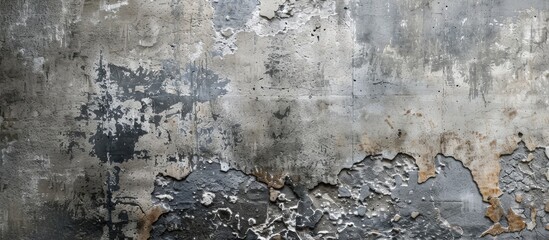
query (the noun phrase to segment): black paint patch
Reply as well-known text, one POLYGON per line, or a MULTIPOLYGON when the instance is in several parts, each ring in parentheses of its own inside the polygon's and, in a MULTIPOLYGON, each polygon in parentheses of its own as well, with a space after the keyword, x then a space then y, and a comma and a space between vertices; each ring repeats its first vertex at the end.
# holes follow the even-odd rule
POLYGON ((134 158, 134 154, 139 154, 141 151, 135 151, 135 146, 138 141, 140 136, 144 135, 146 132, 141 129, 141 125, 135 122, 133 126, 129 126, 124 124, 116 124, 116 129, 115 133, 110 132, 105 133, 98 127, 97 133, 92 138, 91 136, 90 141, 93 145, 92 155, 98 157, 103 162, 111 162, 120 163, 134 158))
POLYGON ((184 118, 193 111, 196 102, 204 102, 212 100, 226 93, 225 87, 229 81, 221 78, 202 64, 190 64, 184 71, 179 69, 176 64, 168 61, 164 64, 163 70, 157 71, 148 71, 141 67, 134 71, 117 65, 104 63, 101 56, 96 70, 97 74, 96 82, 100 88, 100 94, 96 96, 87 104, 81 106, 81 114, 75 120, 89 120, 93 115, 93 120, 99 121, 96 132, 88 141, 94 145, 90 155, 96 156, 103 162, 114 162, 119 163, 132 159, 137 154, 141 154, 144 158, 148 158, 146 151, 136 151, 135 147, 140 137, 148 132, 142 128, 141 123, 147 121, 159 127, 165 111, 179 103, 183 105, 178 111, 184 118), (122 102, 130 100, 139 101, 142 106, 140 110, 141 116, 137 119, 129 119, 125 116, 130 109, 124 109, 119 105, 115 105, 115 100, 122 102), (179 91, 175 93, 166 91, 166 84, 172 84, 173 89, 186 88, 190 89, 189 95, 179 91), (152 108, 154 115, 150 117, 145 116, 146 108, 152 108), (115 129, 109 131, 106 126, 114 123, 115 129), (116 96, 111 95, 112 89, 117 89, 116 96), (130 120, 130 124, 122 122, 121 119, 130 120), (151 100, 149 105, 146 97, 151 100))
POLYGON ((101 95, 93 97, 89 103, 81 106, 81 114, 75 120, 89 120, 92 112, 95 114, 95 120, 104 120, 112 118, 116 120, 120 119, 124 114, 121 108, 112 106, 113 97, 115 97, 122 102, 129 100, 141 101, 143 107, 152 107, 154 114, 159 114, 169 109, 174 105, 178 103, 182 103, 181 114, 185 116, 193 111, 194 102, 207 102, 227 93, 225 89, 230 80, 221 78, 211 70, 207 69, 205 65, 199 64, 188 64, 185 70, 181 70, 174 66, 174 63, 167 61, 162 71, 149 71, 140 66, 137 70, 133 71, 125 67, 119 66, 112 64, 104 64, 101 57, 96 71, 98 77, 96 81, 102 89, 101 95), (168 83, 174 84, 175 93, 167 92, 165 88, 168 83), (116 96, 113 96, 107 91, 110 87, 118 90, 116 96), (177 89, 181 87, 190 89, 190 94, 183 93, 177 89), (142 100, 149 97, 152 101, 151 106, 147 106, 142 100))
POLYGON ((300 186, 299 185, 297 192, 294 187, 294 192, 296 192, 301 200, 298 203, 297 210, 298 214, 296 218, 296 227, 300 229, 305 228, 314 229, 323 216, 324 215, 323 211, 315 206, 314 205, 311 199, 308 195, 306 189, 300 186))
POLYGON ((222 173, 219 163, 201 165, 181 182, 177 180, 167 177, 158 176, 152 196, 153 202, 167 204, 172 211, 161 216, 153 226, 151 239, 186 239, 192 236, 198 239, 227 239, 244 238, 254 235, 248 230, 254 221, 258 224, 265 222, 267 215, 267 208, 269 204, 268 195, 268 189, 265 184, 257 182, 254 177, 249 176, 239 171, 231 170, 222 173), (202 195, 206 192, 215 194, 212 203, 208 205, 201 203, 202 195), (173 196, 173 200, 156 197, 163 195, 173 196))
MULTIPOLYGON (((53 239, 100 239, 102 234, 102 230, 105 223, 100 217, 87 216, 87 218, 75 218, 74 213, 69 210, 68 204, 52 203, 45 203, 40 209, 40 213, 36 215, 43 217, 31 219, 32 227, 28 229, 30 237, 28 239, 44 240, 53 239)), ((9 231, 6 239, 25 239, 19 233, 15 233, 13 237, 9 237, 9 231)))

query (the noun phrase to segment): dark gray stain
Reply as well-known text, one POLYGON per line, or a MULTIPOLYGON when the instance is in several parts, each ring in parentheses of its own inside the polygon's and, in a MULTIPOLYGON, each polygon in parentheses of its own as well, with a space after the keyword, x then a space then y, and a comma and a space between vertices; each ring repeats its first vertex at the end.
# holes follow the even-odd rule
POLYGON ((185 118, 193 111, 195 102, 204 102, 211 101, 222 95, 227 94, 225 88, 229 81, 221 78, 212 71, 207 69, 205 64, 189 64, 185 70, 180 70, 171 61, 166 61, 161 71, 148 71, 141 67, 134 71, 127 68, 104 63, 101 56, 97 66, 97 79, 95 80, 101 89, 100 94, 92 98, 90 102, 80 107, 81 115, 74 119, 80 121, 89 120, 92 115, 94 120, 99 120, 96 132, 88 141, 93 144, 93 149, 90 154, 97 157, 103 162, 114 162, 118 163, 132 159, 136 154, 148 159, 147 152, 143 150, 139 151, 135 150, 135 146, 141 136, 147 133, 142 127, 142 123, 147 121, 159 127, 164 112, 180 102, 182 106, 178 112, 185 118), (142 106, 140 110, 142 114, 139 119, 126 118, 127 110, 119 106, 113 106, 115 99, 108 90, 115 87, 118 91, 116 99, 122 102, 129 100, 140 101, 142 106), (188 87, 192 94, 184 94, 180 92, 175 94, 166 92, 164 86, 167 80, 178 87, 188 87), (115 131, 106 130, 105 123, 115 121, 115 131), (151 107, 155 115, 145 119, 145 109, 151 107), (153 104, 146 104, 145 98, 151 99, 153 104), (140 87, 144 91, 137 91, 140 87), (127 121, 122 123, 121 119, 127 121))
POLYGON ((456 70, 453 68, 456 62, 468 62, 467 67, 469 72, 465 77, 470 88, 469 97, 474 98, 481 97, 490 92, 492 81, 490 73, 491 66, 502 64, 506 60, 513 58, 507 50, 498 49, 493 47, 500 38, 500 27, 493 23, 503 23, 507 18, 518 16, 519 12, 531 7, 547 10, 549 6, 542 0, 533 0, 518 4, 512 0, 504 0, 481 2, 453 1, 424 1, 407 4, 394 0, 382 2, 355 0, 356 7, 351 8, 351 12, 356 23, 356 42, 364 46, 356 52, 353 60, 354 67, 360 68, 366 65, 368 74, 355 77, 360 84, 355 84, 357 94, 363 94, 378 96, 394 93, 405 93, 407 90, 402 82, 411 82, 401 75, 403 70, 424 70, 437 71, 442 70, 449 86, 456 87, 453 77, 456 70), (382 54, 385 48, 390 45, 400 57, 396 58, 382 54), (371 85, 378 82, 386 82, 396 85, 390 87, 390 91, 380 86, 375 87, 371 85), (419 29, 413 32, 409 29, 419 29))
POLYGON ((183 107, 180 111, 183 117, 192 112, 194 101, 203 102, 212 100, 222 95, 227 94, 225 88, 230 80, 221 78, 211 70, 207 69, 205 64, 189 64, 186 69, 182 70, 178 69, 171 61, 166 61, 161 71, 149 71, 140 66, 134 71, 127 68, 111 64, 105 65, 101 57, 97 67, 97 77, 96 81, 102 89, 104 89, 101 96, 95 96, 92 102, 81 106, 81 115, 75 120, 84 120, 90 118, 90 109, 97 109, 93 111, 96 120, 105 120, 109 118, 120 119, 124 114, 120 108, 113 108, 111 104, 113 100, 113 96, 106 90, 109 88, 115 88, 118 90, 116 98, 121 101, 133 100, 140 101, 143 106, 142 110, 147 107, 151 107, 155 114, 160 114, 178 103, 182 103, 183 107), (179 87, 188 88, 193 92, 189 95, 185 94, 177 90, 176 94, 167 92, 164 87, 168 79, 177 88, 179 87), (145 98, 149 98, 153 101, 151 106, 142 101, 145 98), (143 89, 143 91, 137 90, 138 87, 143 89), (107 77, 107 67, 109 75, 107 77))
POLYGON ((190 82, 193 93, 193 100, 200 102, 205 102, 210 101, 215 99, 219 96, 226 94, 228 92, 225 88, 229 81, 228 79, 223 79, 221 78, 211 70, 207 69, 207 64, 203 63, 197 64, 188 64, 186 71, 183 78, 190 82))
MULTIPOLYGON (((293 55, 286 48, 275 45, 271 47, 273 52, 269 54, 267 59, 264 63, 265 69, 266 69, 265 73, 270 77, 270 87, 283 90, 292 87, 299 87, 304 83, 302 82, 293 80, 293 76, 295 76, 299 70, 295 66, 291 64, 293 55)), ((283 44, 281 42, 274 44, 283 44)))
POLYGON ((63 135, 69 140, 68 144, 63 144, 65 143, 60 144, 60 149, 64 149, 66 154, 70 155, 70 157, 71 161, 74 157, 74 152, 77 151, 81 152, 85 152, 85 150, 82 145, 78 142, 83 139, 86 139, 86 135, 85 132, 79 131, 70 131, 63 135))
MULTIPOLYGON (((148 133, 143 128, 143 123, 147 121, 158 127, 163 118, 164 112, 180 102, 183 106, 177 112, 183 117, 188 117, 194 110, 196 102, 203 102, 210 101, 226 93, 225 87, 229 80, 221 79, 203 64, 191 64, 185 69, 180 69, 174 64, 169 61, 165 62, 161 71, 148 71, 141 67, 133 71, 127 68, 111 64, 104 63, 102 55, 96 67, 97 78, 95 82, 100 88, 99 94, 90 96, 90 101, 80 108, 80 115, 74 120, 84 122, 97 121, 96 132, 87 140, 93 145, 89 155, 96 156, 101 162, 114 165, 107 173, 105 194, 102 198, 102 205, 107 212, 102 224, 107 227, 109 239, 126 239, 123 229, 130 221, 127 211, 115 211, 124 205, 139 206, 130 199, 122 200, 115 197, 120 188, 118 183, 119 175, 121 170, 116 164, 135 159, 149 159, 148 151, 135 149, 140 137, 148 133), (130 100, 141 102, 140 117, 128 117, 128 110, 120 106, 115 106, 115 101, 122 102, 130 100), (190 89, 190 94, 184 94, 180 92, 168 93, 164 88, 166 84, 175 84, 174 89, 186 88, 190 89), (147 107, 155 114, 150 117, 146 117, 147 107), (106 126, 113 123, 114 129, 109 130, 106 126), (112 89, 117 89, 116 96, 111 95, 112 89), (144 98, 151 99, 151 105, 144 98)), ((86 134, 77 132, 68 132, 72 140, 66 148, 69 155, 77 149, 81 150, 78 139, 86 138, 86 134)), ((179 160, 185 154, 178 154, 179 160)), ((167 138, 171 141, 170 132, 167 138)), ((198 129, 204 131, 208 129, 198 129)), ((94 195, 94 200, 98 197, 94 195)))
MULTIPOLYGON (((410 216, 412 212, 416 211, 421 213, 417 220, 428 221, 437 226, 441 226, 443 221, 447 221, 449 225, 446 230, 451 236, 455 237, 460 236, 466 238, 478 238, 491 224, 490 220, 484 217, 485 211, 487 204, 482 202, 482 198, 469 170, 464 167, 460 161, 439 155, 436 158, 436 166, 439 172, 435 178, 430 179, 426 182, 422 184, 417 184, 417 172, 411 172, 407 186, 399 186, 390 194, 394 199, 399 199, 395 204, 399 209, 400 214, 404 216, 410 216)), ((408 228, 415 232, 410 237, 428 238, 430 233, 423 233, 419 226, 412 224, 408 228)))
POLYGON ((269 191, 265 184, 257 182, 254 178, 239 171, 233 170, 222 172, 219 164, 212 164, 201 164, 185 179, 180 181, 167 177, 158 176, 156 181, 155 188, 152 194, 153 202, 166 204, 172 210, 168 213, 163 214, 153 226, 151 234, 151 239, 186 239, 194 237, 200 239, 224 239, 247 238, 254 236, 249 229, 254 225, 266 222, 269 191), (215 194, 210 205, 201 203, 204 194, 215 194), (155 197, 168 194, 172 196, 173 200, 155 197))
POLYGON ((134 158, 134 154, 146 153, 145 150, 141 151, 136 151, 135 146, 138 141, 140 136, 146 134, 146 131, 142 131, 140 123, 135 122, 133 126, 122 124, 115 124, 116 130, 114 133, 110 131, 108 133, 104 133, 102 129, 98 129, 95 135, 90 138, 90 141, 93 145, 93 149, 90 154, 99 158, 103 162, 111 162, 120 163, 134 158))
POLYGON ((285 108, 283 112, 280 111, 280 110, 272 114, 277 118, 280 119, 280 120, 286 117, 290 114, 290 106, 289 106, 285 108))
POLYGON ((180 102, 184 105, 183 109, 192 108, 191 97, 178 94, 167 93, 162 87, 166 80, 170 80, 182 83, 188 85, 189 83, 181 78, 181 73, 176 69, 164 65, 164 69, 159 71, 148 71, 140 67, 134 72, 129 69, 111 64, 109 66, 110 78, 113 82, 122 92, 116 96, 122 101, 131 100, 141 101, 144 98, 149 98, 153 101, 151 107, 156 115, 168 109, 173 105, 180 102), (136 87, 142 87, 145 91, 136 91, 136 87))
MULTIPOLYGON (((30 234, 28 239, 45 240, 52 239, 101 239, 103 227, 105 223, 102 219, 96 216, 87 216, 87 219, 83 217, 75 218, 73 213, 69 210, 69 204, 51 203, 46 203, 40 207, 40 213, 35 213, 45 217, 33 219, 32 218, 33 226, 26 234, 30 234)), ((14 234, 12 237, 8 235, 6 239, 22 239, 23 234, 14 234)))
POLYGON ((283 188, 278 189, 273 202, 269 201, 269 190, 265 184, 257 182, 255 178, 234 170, 222 172, 218 163, 201 164, 185 179, 180 181, 167 177, 158 176, 152 196, 155 203, 167 205, 171 211, 162 215, 154 225, 152 233, 153 239, 176 239, 194 236, 206 239, 256 239, 260 237, 277 236, 290 239, 299 239, 296 232, 289 227, 293 221, 298 232, 319 238, 350 239, 378 238, 397 239, 421 239, 460 238, 475 239, 492 224, 484 215, 486 204, 482 204, 482 198, 469 172, 459 161, 441 156, 437 156, 437 166, 439 173, 436 177, 421 185, 417 184, 417 169, 412 158, 405 155, 399 155, 391 160, 378 157, 369 157, 350 168, 342 170, 338 176, 339 184, 335 186, 323 184, 309 190, 299 183, 287 178, 283 188), (264 224, 271 219, 269 230, 258 228, 250 229, 248 218, 253 218, 254 224, 264 224), (215 197, 210 205, 201 204, 203 192, 215 193, 215 197), (457 196, 462 196, 462 201, 454 201, 457 196), (413 219, 412 212, 417 212, 418 216, 413 219), (342 195, 341 187, 346 189, 342 195), (455 184, 456 180, 463 184, 455 184), (172 196, 173 200, 164 196, 172 196), (231 196, 235 197, 232 203, 231 196))
MULTIPOLYGON (((106 67, 101 56, 96 72, 98 77, 96 81, 102 89, 100 96, 96 97, 96 101, 88 103, 98 108, 92 112, 96 115, 95 120, 100 120, 97 126, 96 133, 88 141, 94 145, 90 154, 97 157, 103 162, 118 163, 132 159, 137 152, 135 150, 135 145, 138 141, 140 136, 144 135, 147 132, 141 129, 141 125, 137 119, 131 119, 134 125, 128 125, 124 123, 119 123, 118 120, 122 118, 124 114, 121 108, 112 106, 113 102, 113 98, 107 89, 111 87, 110 80, 107 75, 106 67), (108 121, 115 121, 115 132, 110 131, 106 132, 105 123, 108 121)), ((118 80, 118 85, 126 91, 128 91, 129 80, 117 78, 121 74, 114 65, 110 65, 111 74, 115 76, 113 79, 118 80)), ((142 75, 134 75, 136 82, 145 79, 136 77, 142 75)), ((81 119, 87 116, 80 116, 81 119)))

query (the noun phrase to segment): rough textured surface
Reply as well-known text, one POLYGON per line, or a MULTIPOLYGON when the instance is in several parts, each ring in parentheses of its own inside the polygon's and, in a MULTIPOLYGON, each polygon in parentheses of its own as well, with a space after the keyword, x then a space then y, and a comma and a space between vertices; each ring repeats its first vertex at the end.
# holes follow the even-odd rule
POLYGON ((0 239, 358 239, 377 238, 418 239, 474 238, 500 235, 504 238, 545 239, 549 238, 549 161, 546 150, 549 140, 548 122, 549 56, 546 52, 549 5, 544 0, 439 1, 419 0, 188 0, 0 0, 0 218, 0 239))

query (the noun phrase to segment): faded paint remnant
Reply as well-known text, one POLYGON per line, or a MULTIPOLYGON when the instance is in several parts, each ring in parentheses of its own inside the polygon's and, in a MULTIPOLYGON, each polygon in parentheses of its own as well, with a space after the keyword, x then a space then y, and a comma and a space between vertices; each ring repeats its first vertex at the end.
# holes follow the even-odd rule
POLYGON ((511 232, 518 232, 524 230, 526 227, 526 223, 523 218, 518 215, 510 208, 507 213, 506 218, 509 225, 508 227, 508 231, 511 232))
POLYGON ((505 226, 504 228, 500 223, 496 223, 493 225, 487 230, 480 235, 482 237, 489 234, 489 235, 496 236, 501 234, 504 233, 508 232, 508 230, 505 226))
POLYGON ((486 213, 485 216, 489 218, 492 222, 496 223, 500 222, 501 217, 505 216, 504 215, 504 211, 498 198, 490 198, 489 200, 490 206, 486 209, 486 213))
POLYGON ((284 179, 285 177, 283 173, 273 173, 265 170, 259 169, 254 169, 252 173, 251 174, 255 176, 258 180, 265 183, 270 187, 277 189, 279 189, 283 187, 284 183, 284 179))

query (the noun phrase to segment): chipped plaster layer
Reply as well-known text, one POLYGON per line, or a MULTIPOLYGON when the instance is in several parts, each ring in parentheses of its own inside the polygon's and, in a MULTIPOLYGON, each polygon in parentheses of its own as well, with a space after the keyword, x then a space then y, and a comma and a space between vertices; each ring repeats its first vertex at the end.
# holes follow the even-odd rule
POLYGON ((547 116, 549 80, 547 37, 549 5, 543 0, 513 1, 396 1, 334 0, 236 1, 39 0, 0 1, 0 239, 110 239, 185 238, 191 236, 215 239, 238 238, 265 239, 356 238, 473 238, 502 234, 506 237, 547 238, 549 203, 546 191, 549 181, 547 116))

